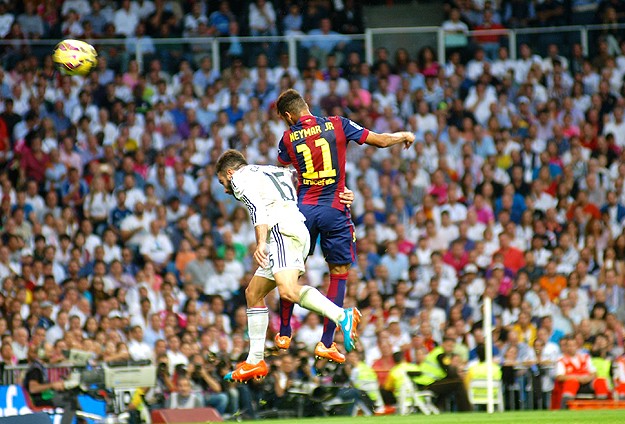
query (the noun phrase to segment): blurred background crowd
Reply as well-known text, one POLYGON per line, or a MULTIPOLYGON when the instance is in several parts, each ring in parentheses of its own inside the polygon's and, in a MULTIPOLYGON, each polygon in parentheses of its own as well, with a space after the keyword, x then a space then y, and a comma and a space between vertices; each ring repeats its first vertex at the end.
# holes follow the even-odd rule
MULTIPOLYGON (((568 334, 594 356, 611 361, 623 354, 625 311, 625 116, 625 40, 622 30, 610 26, 592 41, 587 57, 580 44, 563 45, 557 38, 520 40, 519 57, 514 61, 498 36, 468 37, 467 30, 567 23, 621 23, 625 18, 625 2, 617 0, 561 2, 557 1, 446 1, 447 63, 438 63, 434 48, 379 48, 371 65, 364 61, 362 45, 344 36, 364 32, 361 4, 356 1, 167 1, 48 0, 42 1, 0 1, 0 37, 4 38, 0 79, 0 358, 7 366, 27 362, 30 345, 49 364, 64 362, 63 349, 90 350, 100 361, 150 359, 159 364, 159 387, 147 400, 154 407, 164 406, 178 384, 202 394, 202 401, 230 414, 240 410, 253 417, 260 408, 280 407, 290 403, 289 389, 331 381, 355 399, 347 387, 357 386, 359 363, 374 369, 385 401, 392 402, 393 382, 386 381, 392 367, 403 359, 417 364, 446 337, 455 339, 454 349, 462 367, 477 357, 476 347, 482 344, 483 297, 493 299, 495 358, 507 367, 546 365, 534 384, 549 393, 553 384, 552 366, 560 354, 559 339, 568 334), (242 151, 251 163, 276 164, 277 141, 286 128, 275 112, 274 101, 282 90, 292 87, 302 92, 315 115, 343 115, 377 132, 411 130, 418 136, 414 148, 385 150, 356 146, 348 149, 347 180, 356 197, 351 209, 358 240, 358 259, 349 274, 346 303, 363 311, 359 355, 351 355, 345 367, 315 366, 311 353, 323 330, 319 317, 296 308, 294 319, 296 350, 272 357, 272 374, 263 384, 234 387, 220 380, 247 349, 244 289, 254 270, 250 252, 255 237, 245 209, 223 193, 214 173, 214 162, 225 148, 242 151), (85 79, 60 76, 54 69, 49 49, 33 39, 77 37, 95 43, 100 53, 98 69, 85 79), (271 42, 245 47, 235 41, 237 35, 305 34, 328 36, 303 43, 299 66, 291 67, 284 46, 271 42), (223 69, 214 69, 206 43, 191 42, 194 37, 232 37, 219 53, 223 69), (154 38, 182 36, 180 43, 154 44, 154 38), (138 42, 146 56, 141 70, 134 56, 138 42), (97 44, 97 38, 120 38, 117 44, 97 44)), ((309 260, 303 282, 322 288, 330 282, 319 249, 309 260)), ((278 326, 276 297, 269 296, 271 341, 278 326)))

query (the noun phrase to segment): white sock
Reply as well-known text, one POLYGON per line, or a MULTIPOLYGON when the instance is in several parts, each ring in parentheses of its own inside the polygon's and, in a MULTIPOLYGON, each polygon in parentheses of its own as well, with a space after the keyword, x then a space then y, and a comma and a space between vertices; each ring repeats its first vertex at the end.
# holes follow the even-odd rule
POLYGON ((264 308, 248 308, 247 312, 248 330, 250 342, 250 346, 248 356, 246 362, 250 364, 256 364, 264 359, 264 350, 267 330, 269 321, 268 314, 268 310, 265 306, 264 308))
POLYGON ((300 291, 299 296, 300 298, 299 305, 309 310, 317 313, 333 321, 337 324, 344 318, 344 310, 335 304, 313 287, 307 286, 303 286, 300 291))

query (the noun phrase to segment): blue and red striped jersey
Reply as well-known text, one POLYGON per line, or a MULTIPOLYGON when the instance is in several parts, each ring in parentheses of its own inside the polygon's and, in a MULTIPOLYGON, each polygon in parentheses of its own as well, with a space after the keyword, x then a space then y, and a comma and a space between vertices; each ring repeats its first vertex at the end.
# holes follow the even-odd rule
POLYGON ((284 165, 293 164, 298 174, 298 203, 310 205, 324 205, 333 207, 340 210, 344 210, 345 206, 340 203, 339 194, 343 192, 345 185, 345 171, 347 143, 351 140, 363 145, 369 131, 350 120, 339 116, 321 117, 305 115, 285 132, 278 146, 278 161, 284 165))

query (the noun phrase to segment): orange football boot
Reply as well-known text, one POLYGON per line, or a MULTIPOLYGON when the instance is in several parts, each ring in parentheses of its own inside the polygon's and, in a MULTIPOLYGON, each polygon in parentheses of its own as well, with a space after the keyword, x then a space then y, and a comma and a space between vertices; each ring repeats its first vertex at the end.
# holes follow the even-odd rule
POLYGON ((263 360, 256 364, 250 364, 246 362, 243 362, 238 365, 235 370, 231 372, 224 376, 224 380, 228 381, 239 382, 246 382, 252 379, 263 379, 268 373, 268 369, 266 364, 264 360, 263 360))
POLYGON ((328 348, 322 342, 318 342, 314 350, 315 357, 318 359, 322 358, 340 364, 344 363, 346 358, 343 354, 339 351, 335 342, 328 348))

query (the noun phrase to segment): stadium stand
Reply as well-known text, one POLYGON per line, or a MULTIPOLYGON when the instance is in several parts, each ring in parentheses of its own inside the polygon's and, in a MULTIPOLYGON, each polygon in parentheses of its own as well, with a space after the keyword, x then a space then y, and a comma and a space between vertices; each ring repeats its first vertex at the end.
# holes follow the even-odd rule
MULTIPOLYGON (((609 401, 574 400, 571 408, 622 404, 625 304, 625 2, 617 0, 588 1, 450 0, 426 4, 443 8, 442 43, 423 46, 387 43, 371 51, 364 38, 366 12, 359 1, 300 1, 30 0, 0 2, 0 321, 2 384, 21 384, 34 359, 28 357, 29 347, 38 346, 38 362, 50 384, 67 378, 66 350, 91 351, 91 367, 110 361, 149 360, 157 366, 157 387, 140 392, 125 408, 163 410, 181 379, 188 378, 199 405, 215 408, 221 415, 247 418, 355 413, 390 413, 398 399, 384 387, 398 352, 417 369, 410 390, 422 390, 424 372, 461 379, 477 361, 477 348, 484 343, 482 307, 485 296, 493 299, 494 357, 502 372, 498 397, 507 409, 545 409, 551 406, 562 339, 572 338, 613 392, 609 401), (255 237, 245 210, 224 194, 214 173, 214 162, 226 148, 238 149, 254 164, 276 164, 278 140, 285 128, 273 105, 281 90, 293 87, 303 94, 315 115, 342 115, 377 132, 411 130, 418 136, 414 148, 383 151, 353 145, 348 151, 347 181, 356 196, 351 209, 358 241, 358 259, 349 273, 345 303, 364 312, 357 357, 342 367, 316 362, 311 352, 323 329, 319 318, 295 308, 293 349, 285 357, 269 346, 271 371, 266 381, 237 386, 221 380, 247 352, 245 285, 254 269, 249 249, 255 237), (98 69, 86 78, 61 76, 49 57, 57 40, 73 37, 93 43, 100 53, 98 69), (425 360, 446 338, 455 340, 454 352, 440 357, 445 366, 425 360), (298 39, 292 46, 274 34, 298 39)), ((319 248, 308 260, 305 281, 323 290, 330 283, 319 248)), ((278 329, 278 298, 269 296, 271 338, 278 329)), ((436 404, 442 412, 458 409, 453 397, 436 404)), ((396 6, 397 1, 376 6, 376 12, 396 6)))

